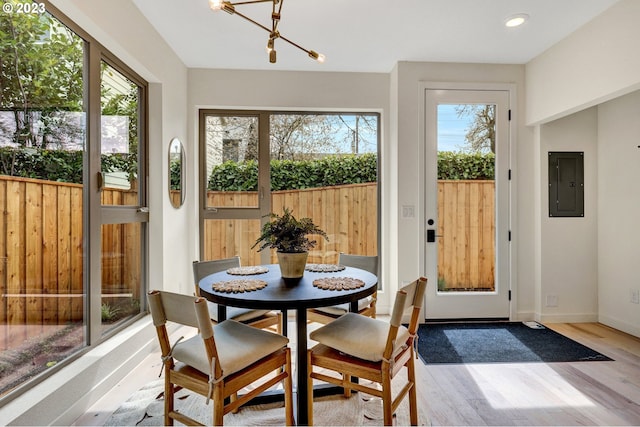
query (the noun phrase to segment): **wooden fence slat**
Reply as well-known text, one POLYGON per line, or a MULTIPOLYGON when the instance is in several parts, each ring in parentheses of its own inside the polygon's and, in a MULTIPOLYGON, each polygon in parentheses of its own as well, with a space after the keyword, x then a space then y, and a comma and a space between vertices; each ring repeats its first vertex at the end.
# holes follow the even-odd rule
POLYGON ((56 296, 58 292, 57 282, 58 270, 58 263, 57 255, 59 251, 57 246, 58 244, 58 186, 46 184, 42 186, 42 212, 43 218, 42 225, 43 229, 42 256, 42 291, 44 295, 53 295, 50 297, 44 297, 42 302, 43 320, 45 324, 58 324, 58 302, 56 296))
MULTIPOLYGON (((83 281, 83 190, 81 185, 0 176, 0 205, 4 218, 0 225, 0 316, 5 326, 0 331, 0 348, 6 348, 13 342, 21 342, 28 337, 24 325, 29 322, 62 324, 83 321, 84 286, 83 281), (33 295, 52 296, 43 298, 33 295)), ((438 186, 439 225, 439 279, 448 285, 467 288, 493 286, 495 247, 494 206, 494 181, 439 181, 438 186)), ((300 190, 277 191, 272 193, 273 212, 281 213, 284 206, 291 208, 297 217, 311 217, 330 237, 329 243, 318 237, 318 245, 310 254, 309 262, 336 263, 340 252, 372 255, 377 253, 377 183, 370 183, 300 190)), ((128 291, 137 299, 140 280, 140 225, 103 225, 103 286, 105 292, 128 291)), ((247 220, 205 220, 204 238, 205 260, 240 255, 243 265, 260 264, 260 255, 252 246, 260 231, 260 219, 247 220)), ((208 204, 215 206, 257 206, 258 192, 210 192, 207 196, 208 204)), ((101 195, 103 204, 137 204, 137 190, 105 189, 101 195)), ((271 262, 277 262, 273 252, 271 262)))

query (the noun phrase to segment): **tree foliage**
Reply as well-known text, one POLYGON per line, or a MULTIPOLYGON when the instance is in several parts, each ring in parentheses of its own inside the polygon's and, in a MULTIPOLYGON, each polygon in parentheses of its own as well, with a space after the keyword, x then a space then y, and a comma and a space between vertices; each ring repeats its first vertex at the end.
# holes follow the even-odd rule
POLYGON ((473 122, 465 135, 465 139, 469 147, 468 151, 473 152, 488 152, 495 153, 495 105, 491 105, 461 104, 455 109, 459 118, 466 116, 472 116, 473 122))
MULTIPOLYGON (((82 74, 83 70, 83 53, 82 40, 48 13, 34 14, 1 13, 0 21, 0 110, 7 111, 13 115, 14 129, 1 129, 6 133, 12 133, 11 141, 18 146, 40 148, 55 148, 50 145, 82 136, 83 128, 72 121, 66 120, 64 112, 81 112, 83 96, 82 74)), ((8 0, 15 4, 15 0, 8 0)))

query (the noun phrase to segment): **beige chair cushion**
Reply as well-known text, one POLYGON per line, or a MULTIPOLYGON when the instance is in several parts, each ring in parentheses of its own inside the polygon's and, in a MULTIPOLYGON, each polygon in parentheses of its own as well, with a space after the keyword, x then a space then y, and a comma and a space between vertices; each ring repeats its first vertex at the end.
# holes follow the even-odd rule
MULTIPOLYGON (((287 345, 289 341, 287 337, 245 325, 233 320, 227 320, 214 326, 214 338, 224 376, 227 376, 244 368, 287 345)), ((179 342, 173 350, 173 358, 189 365, 208 375, 210 371, 210 361, 208 361, 202 338, 199 335, 179 342)))
MULTIPOLYGON (((334 349, 355 357, 371 361, 377 362, 382 360, 390 325, 386 322, 354 313, 348 313, 310 333, 311 339, 334 349)), ((402 325, 398 330, 396 342, 398 346, 394 348, 393 356, 403 349, 410 335, 408 330, 402 325)))
MULTIPOLYGON (((231 319, 240 322, 245 322, 253 320, 263 316, 269 312, 269 310, 257 310, 244 308, 232 307, 227 307, 227 319, 231 319)), ((217 314, 218 305, 209 301, 207 301, 209 312, 212 320, 218 323, 218 312, 217 314)))
MULTIPOLYGON (((340 316, 350 311, 350 306, 349 302, 344 304, 336 305, 335 306, 321 307, 316 308, 315 310, 336 316, 340 316)), ((358 301, 358 312, 368 307, 373 299, 372 297, 368 297, 358 301)))

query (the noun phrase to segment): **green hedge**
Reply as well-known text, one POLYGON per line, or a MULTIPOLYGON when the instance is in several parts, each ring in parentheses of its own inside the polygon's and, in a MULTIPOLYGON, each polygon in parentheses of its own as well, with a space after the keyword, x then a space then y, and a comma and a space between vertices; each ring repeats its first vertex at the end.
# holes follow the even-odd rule
MULTIPOLYGON (((316 160, 296 161, 288 160, 271 160, 271 190, 300 189, 377 181, 377 156, 371 152, 363 155, 331 156, 316 160)), ((48 150, 25 148, 0 147, 0 174, 82 184, 83 164, 83 151, 48 150)), ((438 179, 494 179, 494 154, 476 154, 442 152, 438 153, 438 179)), ((258 170, 256 160, 238 163, 229 161, 214 168, 210 176, 208 185, 210 190, 225 191, 257 191, 257 178, 258 170)), ((128 171, 134 168, 136 161, 135 156, 123 154, 102 155, 102 172, 128 171)), ((179 170, 172 165, 172 185, 178 182, 179 170)))
POLYGON ((438 179, 447 180, 467 180, 494 179, 495 165, 495 155, 492 153, 487 154, 473 153, 457 153, 444 151, 438 153, 438 179))
MULTIPOLYGON (((22 177, 72 183, 83 183, 83 151, 50 150, 29 148, 0 147, 0 174, 22 177)), ((135 157, 127 154, 110 154, 101 156, 101 164, 102 172, 129 171, 135 168, 136 161, 135 157)))
MULTIPOLYGON (((374 153, 360 155, 332 156, 317 160, 294 161, 290 160, 272 160, 270 164, 271 172, 271 191, 279 190, 300 189, 377 181, 377 157, 374 153)), ((209 190, 218 191, 257 191, 257 184, 258 169, 256 160, 238 163, 229 161, 214 168, 210 176, 208 184, 209 190)))

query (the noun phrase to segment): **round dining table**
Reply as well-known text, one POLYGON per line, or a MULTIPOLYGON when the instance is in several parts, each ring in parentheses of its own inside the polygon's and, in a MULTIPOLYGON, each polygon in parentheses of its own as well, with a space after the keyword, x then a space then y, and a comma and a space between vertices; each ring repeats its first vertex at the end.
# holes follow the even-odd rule
MULTIPOLYGON (((243 268, 239 270, 231 269, 206 276, 199 281, 200 294, 208 300, 218 304, 218 320, 223 321, 226 317, 226 306, 255 309, 279 310, 283 312, 283 324, 287 321, 286 310, 295 310, 296 314, 295 322, 297 334, 296 347, 297 378, 296 383, 296 419, 298 425, 308 425, 307 374, 307 309, 349 303, 351 311, 357 311, 358 301, 371 295, 377 290, 377 276, 365 270, 338 265, 308 264, 301 279, 283 279, 278 264, 243 268), (259 282, 262 287, 258 289, 232 292, 213 289, 224 289, 225 285, 259 282), (357 283, 358 287, 346 289, 326 289, 328 284, 343 282, 350 284, 357 283), (260 273, 245 274, 256 270, 260 273)), ((286 335, 286 327, 283 330, 286 335)))

